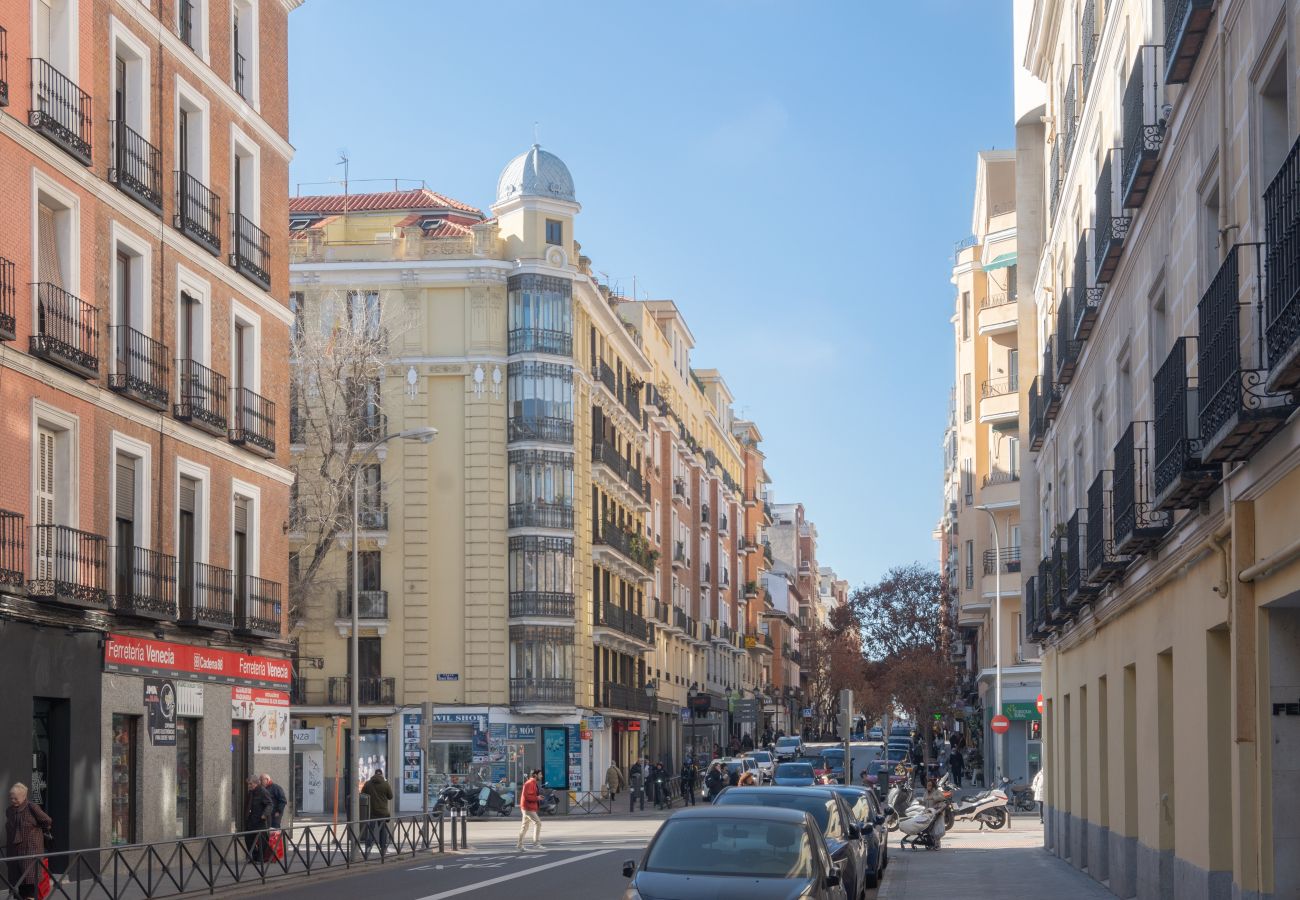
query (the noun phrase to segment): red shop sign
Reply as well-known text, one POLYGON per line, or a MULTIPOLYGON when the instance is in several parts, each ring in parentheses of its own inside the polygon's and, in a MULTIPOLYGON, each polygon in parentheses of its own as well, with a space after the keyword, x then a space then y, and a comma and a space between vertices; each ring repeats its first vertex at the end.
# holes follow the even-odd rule
POLYGON ((291 663, 286 659, 245 654, 241 652, 195 646, 115 634, 109 636, 104 648, 104 670, 136 674, 159 674, 194 681, 266 687, 287 687, 291 680, 291 663))

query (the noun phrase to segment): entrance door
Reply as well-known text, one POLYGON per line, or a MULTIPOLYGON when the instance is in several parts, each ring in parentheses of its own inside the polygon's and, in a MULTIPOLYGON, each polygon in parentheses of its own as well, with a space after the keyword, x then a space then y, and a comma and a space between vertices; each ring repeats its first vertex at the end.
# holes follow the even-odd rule
POLYGON ((253 723, 246 720, 232 720, 231 725, 232 803, 232 815, 237 831, 243 829, 246 794, 247 790, 246 783, 251 768, 250 761, 251 743, 249 739, 253 723))

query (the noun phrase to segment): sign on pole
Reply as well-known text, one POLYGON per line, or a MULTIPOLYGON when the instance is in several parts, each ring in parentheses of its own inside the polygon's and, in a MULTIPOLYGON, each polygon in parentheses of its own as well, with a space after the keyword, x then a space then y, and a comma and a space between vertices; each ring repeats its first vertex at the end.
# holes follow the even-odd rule
POLYGON ((998 734, 1006 733, 1009 729, 1010 725, 1010 720, 1005 716, 1000 714, 994 716, 991 721, 990 726, 992 731, 998 734))
POLYGON ((1042 715, 1044 708, 1044 699, 1041 693, 1037 695, 1036 704, 1036 708, 1039 714, 1042 715))

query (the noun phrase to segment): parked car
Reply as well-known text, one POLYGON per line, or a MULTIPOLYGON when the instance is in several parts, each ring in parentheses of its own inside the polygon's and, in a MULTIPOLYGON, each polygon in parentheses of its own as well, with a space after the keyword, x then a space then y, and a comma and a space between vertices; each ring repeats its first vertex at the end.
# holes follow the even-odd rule
MULTIPOLYGON (((727 788, 714 802, 715 808, 725 809, 739 807, 775 807, 805 812, 812 816, 820 830, 832 862, 838 865, 846 895, 854 900, 861 896, 866 875, 867 854, 860 830, 846 801, 836 793, 817 788, 727 788)), ((691 896, 702 896, 693 891, 691 896)))
POLYGON ((773 775, 775 764, 773 755, 770 751, 762 750, 755 750, 745 754, 746 757, 752 759, 760 772, 764 782, 771 782, 773 775))
POLYGON ((801 754, 803 746, 802 738, 798 736, 787 736, 777 739, 773 752, 777 760, 788 758, 795 757, 801 754))
MULTIPOLYGON (((638 863, 632 859, 623 864, 623 875, 631 879, 624 900, 660 900, 664 898, 746 896, 761 900, 796 897, 812 900, 848 900, 839 866, 834 861, 815 816, 801 810, 753 805, 712 806, 678 810, 660 826, 638 863)), ((728 789, 742 792, 756 789, 728 789)))
POLYGON ((852 814, 859 827, 866 853, 865 876, 864 884, 866 889, 876 888, 888 864, 888 833, 885 808, 874 791, 858 786, 846 785, 820 786, 820 790, 830 790, 842 797, 849 806, 852 814))
POLYGON ((808 762, 783 762, 776 764, 773 782, 778 787, 803 787, 810 786, 816 783, 816 777, 813 765, 808 762))
MULTIPOLYGON (((859 782, 862 774, 871 762, 880 757, 884 749, 882 745, 862 742, 849 744, 852 763, 852 776, 848 781, 859 782)), ((832 778, 841 783, 846 783, 844 768, 844 750, 842 745, 821 751, 822 756, 832 778)))
POLYGON ((884 737, 883 727, 877 725, 872 727, 868 730, 867 735, 868 739, 874 741, 882 741, 884 737))

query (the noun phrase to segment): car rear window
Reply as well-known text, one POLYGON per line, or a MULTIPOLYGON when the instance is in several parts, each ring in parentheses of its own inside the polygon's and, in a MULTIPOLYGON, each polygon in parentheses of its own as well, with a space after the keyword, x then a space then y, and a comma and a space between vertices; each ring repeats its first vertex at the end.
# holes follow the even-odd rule
POLYGON ((781 791, 770 787, 744 789, 731 789, 720 795, 715 802, 715 806, 761 806, 800 810, 811 814, 827 837, 839 839, 842 831, 837 804, 833 796, 822 796, 781 791))
POLYGON ((744 819, 688 819, 666 821, 651 846, 643 868, 647 871, 683 874, 704 874, 714 876, 785 878, 811 878, 813 874, 812 858, 814 850, 806 827, 796 824, 744 819))

